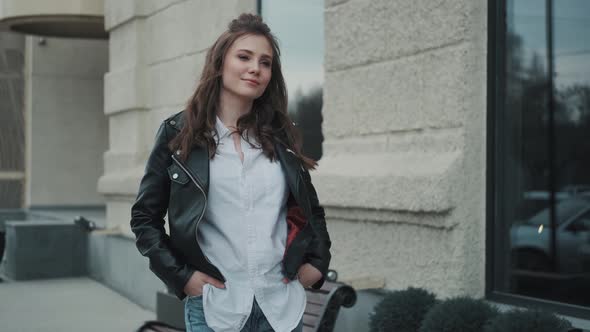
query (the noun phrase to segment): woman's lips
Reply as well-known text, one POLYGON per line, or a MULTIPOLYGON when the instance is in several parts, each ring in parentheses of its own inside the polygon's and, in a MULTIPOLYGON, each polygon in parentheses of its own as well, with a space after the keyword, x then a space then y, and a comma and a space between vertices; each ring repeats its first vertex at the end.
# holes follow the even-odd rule
POLYGON ((253 86, 257 86, 260 84, 256 81, 247 79, 244 79, 247 83, 253 86))

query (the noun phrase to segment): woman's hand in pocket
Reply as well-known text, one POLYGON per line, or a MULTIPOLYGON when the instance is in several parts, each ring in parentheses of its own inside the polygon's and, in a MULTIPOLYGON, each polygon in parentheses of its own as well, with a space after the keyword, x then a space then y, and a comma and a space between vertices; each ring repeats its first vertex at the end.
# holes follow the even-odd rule
POLYGON ((218 288, 225 288, 224 283, 202 272, 196 271, 191 276, 186 284, 184 288, 184 293, 190 296, 198 296, 202 295, 203 291, 203 286, 206 284, 210 284, 218 288))
POLYGON ((322 278, 322 274, 319 270, 309 263, 305 263, 299 267, 298 272, 298 278, 303 287, 307 288, 310 287, 317 282, 322 278))

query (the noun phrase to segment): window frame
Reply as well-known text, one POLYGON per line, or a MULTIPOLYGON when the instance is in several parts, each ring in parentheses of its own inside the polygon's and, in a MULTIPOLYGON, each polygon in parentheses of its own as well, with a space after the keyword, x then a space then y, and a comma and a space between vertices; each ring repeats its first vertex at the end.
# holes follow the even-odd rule
MULTIPOLYGON (((502 220, 503 212, 496 197, 496 193, 503 192, 502 184, 497 181, 503 177, 502 170, 496 170, 497 158, 502 156, 502 146, 498 142, 498 133, 502 131, 501 114, 498 107, 504 104, 505 98, 504 91, 506 76, 502 69, 505 65, 506 19, 507 15, 506 0, 488 0, 487 85, 487 124, 486 155, 487 159, 486 182, 486 238, 485 291, 485 298, 491 301, 521 307, 533 307, 577 318, 590 319, 590 307, 587 307, 526 296, 495 290, 495 280, 502 275, 500 268, 496 268, 499 260, 509 253, 497 252, 505 247, 496 243, 496 236, 501 225, 495 220, 502 220)), ((498 239, 503 242, 509 239, 498 239)))

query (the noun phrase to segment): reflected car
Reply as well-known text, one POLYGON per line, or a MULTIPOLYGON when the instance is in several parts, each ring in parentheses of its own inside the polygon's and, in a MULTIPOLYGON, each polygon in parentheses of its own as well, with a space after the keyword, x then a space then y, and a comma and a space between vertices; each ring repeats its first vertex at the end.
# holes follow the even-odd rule
MULTIPOLYGON (((557 253, 556 272, 563 274, 577 274, 590 272, 588 252, 587 248, 590 243, 590 197, 585 195, 577 195, 577 196, 559 201, 556 205, 556 245, 557 253)), ((550 208, 545 208, 523 222, 513 224, 510 231, 512 263, 514 269, 544 272, 552 271, 551 239, 553 230, 551 226, 550 217, 550 208)))

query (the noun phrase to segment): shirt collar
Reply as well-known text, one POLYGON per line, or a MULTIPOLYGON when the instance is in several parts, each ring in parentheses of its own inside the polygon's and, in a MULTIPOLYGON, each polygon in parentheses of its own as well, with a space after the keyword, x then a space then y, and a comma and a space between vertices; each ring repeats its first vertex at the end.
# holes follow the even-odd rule
POLYGON ((215 127, 219 136, 219 140, 223 139, 225 137, 231 134, 231 132, 223 123, 218 116, 216 116, 216 120, 215 127))

